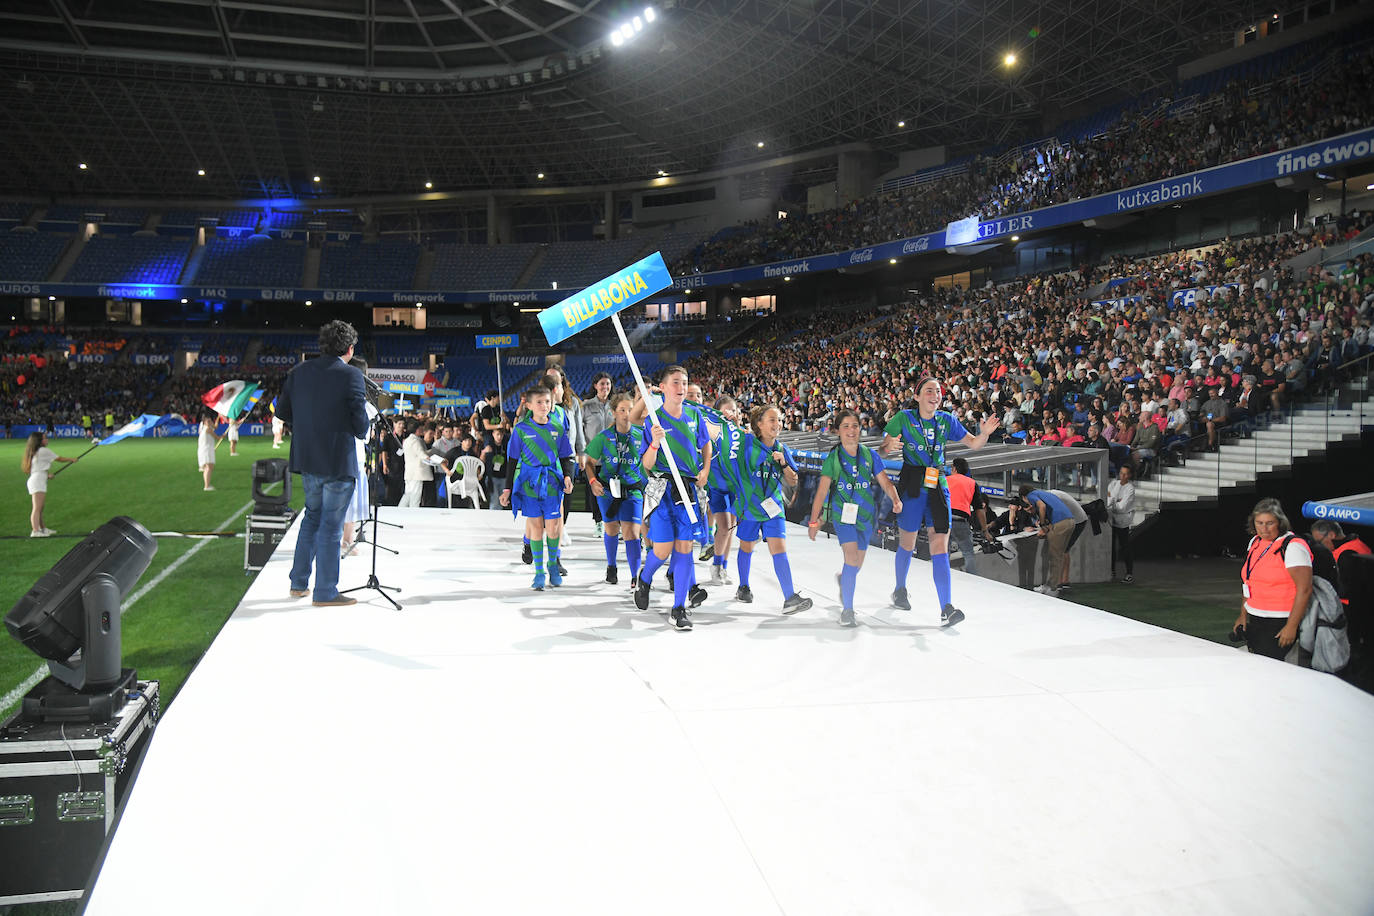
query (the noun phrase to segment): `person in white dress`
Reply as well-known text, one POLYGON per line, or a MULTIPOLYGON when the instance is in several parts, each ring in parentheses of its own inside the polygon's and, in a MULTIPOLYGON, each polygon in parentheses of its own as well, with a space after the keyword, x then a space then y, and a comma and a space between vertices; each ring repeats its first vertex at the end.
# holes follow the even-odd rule
POLYGON ((27 488, 31 498, 31 538, 51 537, 56 531, 46 528, 43 517, 48 481, 53 475, 51 468, 55 462, 72 463, 77 459, 60 456, 48 448, 48 438, 43 432, 35 432, 29 435, 20 467, 27 476, 27 488))
POLYGON ((215 463, 215 450, 222 438, 215 435, 218 418, 214 412, 206 410, 203 414, 199 425, 198 446, 198 465, 203 477, 205 491, 211 491, 215 489, 211 482, 215 463))
POLYGON ((235 457, 239 455, 237 450, 240 436, 240 426, 241 420, 237 419, 229 419, 226 435, 230 444, 230 456, 235 457))

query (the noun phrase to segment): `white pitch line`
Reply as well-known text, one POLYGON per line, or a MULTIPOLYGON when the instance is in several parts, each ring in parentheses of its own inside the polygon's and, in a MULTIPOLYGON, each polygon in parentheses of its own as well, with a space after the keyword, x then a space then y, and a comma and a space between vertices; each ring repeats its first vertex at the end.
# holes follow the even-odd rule
MULTIPOLYGON (((121 607, 122 617, 137 601, 162 582, 208 543, 209 539, 196 541, 189 550, 180 556, 153 578, 131 594, 121 607)), ((0 698, 0 714, 4 713, 47 675, 49 669, 44 665, 37 669, 19 685, 0 698)), ((213 531, 223 531, 252 507, 253 502, 249 501, 213 531)))

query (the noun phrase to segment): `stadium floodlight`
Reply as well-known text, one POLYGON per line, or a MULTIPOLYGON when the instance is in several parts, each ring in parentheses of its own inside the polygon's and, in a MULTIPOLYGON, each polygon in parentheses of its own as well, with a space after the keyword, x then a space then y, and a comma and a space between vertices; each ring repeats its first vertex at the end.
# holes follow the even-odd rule
POLYGON ((632 39, 635 33, 633 28, 629 23, 620 25, 619 32, 624 40, 628 40, 632 39))
POLYGON ((1007 52, 1003 58, 1003 64, 1007 67, 1011 67, 1015 65, 1018 59, 1016 54, 1013 52, 1007 52))
POLYGON ((545 173, 541 172, 540 172, 538 173, 537 174, 537 180, 541 180, 545 179, 545 173))
POLYGON ((143 526, 126 516, 112 518, 76 545, 21 597, 5 617, 5 625, 13 637, 47 662, 51 674, 23 698, 22 715, 28 721, 107 722, 123 705, 127 692, 136 684, 136 671, 121 667, 121 602, 145 572, 158 549, 155 539, 143 526))
POLYGON ((78 169, 82 171, 87 171, 88 167, 87 163, 81 161, 78 165, 78 169))
POLYGON ((634 16, 631 21, 634 32, 638 33, 642 31, 644 27, 644 20, 639 16, 634 16))
POLYGON ((428 190, 433 188, 433 184, 432 181, 426 181, 423 186, 428 190))
POLYGON ((618 29, 610 33, 610 40, 613 46, 619 47, 624 43, 624 39, 618 29))
POLYGON ((197 175, 200 177, 206 177, 205 169, 201 168, 197 170, 197 175))
POLYGON ((320 183, 322 179, 320 175, 314 175, 312 181, 315 183, 320 183))
POLYGON ((1019 235, 1012 235, 1009 239, 1013 242, 1019 242, 1020 238, 1019 235))
POLYGON ((657 17, 655 9, 651 6, 645 8, 643 15, 645 22, 652 23, 657 17))
POLYGON ((905 120, 898 120, 896 127, 901 128, 905 128, 906 124, 905 120))
POLYGON ((757 148, 761 149, 765 147, 765 145, 764 141, 759 141, 755 144, 757 148))

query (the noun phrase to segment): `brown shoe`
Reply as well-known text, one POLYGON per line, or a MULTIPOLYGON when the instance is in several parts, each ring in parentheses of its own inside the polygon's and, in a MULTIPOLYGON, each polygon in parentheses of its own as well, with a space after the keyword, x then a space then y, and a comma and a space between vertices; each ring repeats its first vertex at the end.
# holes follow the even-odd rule
POLYGON ((301 598, 309 595, 309 589, 301 590, 291 589, 289 592, 290 597, 295 598, 301 598))
POLYGON ((314 607, 328 607, 349 606, 357 604, 357 598, 340 595, 334 599, 326 601, 312 601, 314 607))

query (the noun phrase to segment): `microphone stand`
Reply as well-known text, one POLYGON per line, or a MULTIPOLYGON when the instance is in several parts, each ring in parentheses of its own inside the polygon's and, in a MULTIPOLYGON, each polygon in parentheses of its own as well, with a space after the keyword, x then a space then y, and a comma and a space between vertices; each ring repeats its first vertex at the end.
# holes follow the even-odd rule
MULTIPOLYGON (((382 521, 378 518, 379 496, 371 487, 369 492, 370 516, 359 524, 359 541, 363 540, 366 523, 371 522, 373 529, 371 544, 371 565, 368 580, 363 586, 342 590, 341 594, 370 589, 375 591, 398 611, 402 609, 402 605, 386 592, 388 591, 400 592, 401 588, 382 584, 377 576, 377 550, 384 550, 393 555, 399 555, 399 551, 388 547, 378 545, 377 528, 379 524, 403 530, 403 525, 382 521)), ((383 431, 382 424, 385 420, 379 415, 377 425, 368 441, 369 464, 375 463, 380 435, 383 431)))

